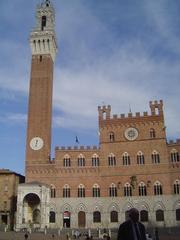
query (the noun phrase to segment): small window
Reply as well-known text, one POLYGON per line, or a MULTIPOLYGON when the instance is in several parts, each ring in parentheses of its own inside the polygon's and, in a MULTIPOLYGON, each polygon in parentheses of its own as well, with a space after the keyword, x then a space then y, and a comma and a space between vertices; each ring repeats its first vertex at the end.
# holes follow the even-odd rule
POLYGON ((99 211, 95 211, 94 213, 93 211, 93 222, 96 223, 100 223, 101 221, 101 213, 99 211))
POLYGON ((162 210, 157 210, 156 213, 156 221, 161 222, 159 221, 164 221, 164 211, 162 210))
POLYGON ((140 221, 143 222, 148 222, 148 212, 149 211, 143 210, 141 211, 140 212, 140 221))
POLYGON ((110 221, 113 222, 118 222, 118 212, 116 211, 111 211, 110 216, 110 221))
POLYGON ((46 28, 46 16, 42 16, 41 27, 42 32, 44 29, 45 26, 46 28))
POLYGON ((115 137, 114 132, 110 132, 109 134, 109 138, 110 142, 114 142, 115 141, 115 137))
POLYGON ((51 190, 50 188, 51 194, 51 198, 55 198, 56 196, 56 191, 55 186, 51 185, 51 190))
POLYGON ((180 180, 176 180, 174 183, 174 194, 180 194, 180 180))
POLYGON ((156 136, 155 130, 152 128, 150 130, 150 138, 155 138, 156 136))
POLYGON ((56 216, 55 218, 56 215, 54 211, 50 211, 49 218, 49 222, 51 223, 55 223, 57 221, 55 220, 56 216))
POLYGON ((179 221, 180 221, 180 209, 176 209, 176 220, 179 221))

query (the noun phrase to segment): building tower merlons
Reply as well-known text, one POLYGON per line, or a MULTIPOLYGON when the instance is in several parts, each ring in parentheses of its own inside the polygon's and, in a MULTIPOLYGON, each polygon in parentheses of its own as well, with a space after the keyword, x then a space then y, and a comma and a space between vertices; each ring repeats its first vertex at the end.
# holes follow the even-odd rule
POLYGON ((28 118, 27 132, 26 147, 26 180, 28 183, 28 169, 31 168, 31 165, 38 165, 47 164, 49 161, 51 149, 51 132, 52 110, 52 103, 53 81, 53 67, 56 55, 57 49, 55 30, 55 13, 52 4, 49 0, 41 2, 41 5, 37 5, 36 18, 36 26, 33 30, 30 35, 30 43, 32 54, 31 72, 30 81, 29 101, 28 118))

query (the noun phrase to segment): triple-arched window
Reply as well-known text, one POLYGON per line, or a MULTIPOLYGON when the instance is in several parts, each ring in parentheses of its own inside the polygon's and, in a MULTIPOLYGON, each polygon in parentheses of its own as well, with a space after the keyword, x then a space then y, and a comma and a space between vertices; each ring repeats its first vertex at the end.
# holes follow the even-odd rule
POLYGON ((162 195, 163 194, 162 187, 161 183, 158 181, 157 180, 154 184, 154 195, 162 195))
POLYGON ((67 153, 64 157, 63 162, 63 166, 66 167, 70 167, 71 166, 71 162, 70 157, 67 153))
POLYGON ((159 154, 155 149, 152 153, 151 158, 152 156, 152 163, 155 164, 159 164, 160 162, 160 155, 159 154))
POLYGON ((56 189, 54 185, 51 185, 50 188, 50 192, 51 198, 55 198, 56 196, 56 189))
POLYGON ((140 182, 139 185, 139 196, 146 196, 147 195, 147 191, 146 186, 144 182, 140 182))
POLYGON ((179 154, 177 150, 176 149, 172 149, 170 154, 171 158, 171 162, 179 162, 179 154))
POLYGON ((117 197, 117 188, 115 184, 113 183, 112 183, 109 188, 109 196, 112 197, 117 197))
POLYGON ((83 154, 80 154, 78 157, 78 166, 80 167, 85 166, 85 156, 84 158, 83 154))
POLYGON ((81 198, 85 197, 85 188, 83 184, 80 184, 78 187, 78 197, 81 198))
POLYGON ((140 150, 137 154, 137 164, 139 164, 140 165, 145 163, 144 156, 142 152, 140 150))
POLYGON ((93 186, 92 193, 93 197, 100 197, 100 188, 98 184, 94 184, 93 186))
POLYGON ((65 184, 63 188, 63 198, 70 198, 70 188, 68 184, 65 184))
POLYGON ((132 185, 131 187, 130 183, 126 183, 124 186, 124 196, 132 196, 132 185))
POLYGON ((115 166, 116 164, 116 158, 114 154, 112 153, 110 153, 108 157, 108 165, 111 166, 115 166))
POLYGON ((92 159, 92 166, 99 166, 99 158, 97 154, 93 154, 92 159))
POLYGON ((128 153, 126 152, 125 152, 122 157, 123 159, 123 165, 130 165, 130 157, 128 153))
POLYGON ((174 194, 180 194, 180 180, 175 180, 174 185, 174 194))

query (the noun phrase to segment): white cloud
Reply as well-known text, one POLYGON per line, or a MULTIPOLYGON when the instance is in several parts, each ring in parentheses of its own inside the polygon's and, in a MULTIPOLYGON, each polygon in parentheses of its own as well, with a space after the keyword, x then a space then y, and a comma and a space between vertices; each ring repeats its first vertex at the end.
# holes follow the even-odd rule
POLYGON ((19 124, 26 123, 27 117, 27 115, 26 114, 16 113, 7 113, 1 116, 0 117, 0 122, 7 122, 5 123, 9 122, 11 124, 17 124, 17 123, 19 124))

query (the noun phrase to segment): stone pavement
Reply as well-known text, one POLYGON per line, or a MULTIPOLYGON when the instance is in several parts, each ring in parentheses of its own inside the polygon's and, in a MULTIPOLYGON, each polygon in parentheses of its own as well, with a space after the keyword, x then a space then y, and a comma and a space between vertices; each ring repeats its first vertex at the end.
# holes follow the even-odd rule
MULTIPOLYGON (((33 233, 29 235, 28 240, 67 240, 67 239, 66 235, 62 235, 58 236, 58 234, 54 234, 54 238, 51 234, 44 235, 44 233, 33 233)), ((25 240, 24 235, 25 233, 7 232, 0 232, 0 240, 25 240)), ((175 235, 177 236, 170 235, 166 236, 160 235, 159 238, 159 240, 180 240, 180 235, 175 235)), ((82 237, 78 240, 85 240, 85 237, 82 237)), ((112 239, 112 240, 116 240, 116 239, 115 235, 112 239)), ((75 238, 71 238, 68 240, 72 240, 75 238)), ((97 240, 97 238, 95 239, 97 240)))

